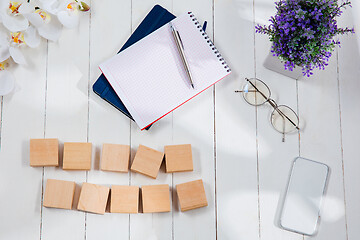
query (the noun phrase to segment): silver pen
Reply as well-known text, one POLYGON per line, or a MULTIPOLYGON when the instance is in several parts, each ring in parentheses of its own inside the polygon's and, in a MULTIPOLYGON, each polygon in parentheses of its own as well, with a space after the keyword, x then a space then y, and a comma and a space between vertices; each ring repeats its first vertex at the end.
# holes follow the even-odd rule
POLYGON ((182 60, 183 65, 186 73, 189 79, 192 88, 194 88, 194 86, 191 73, 190 70, 189 65, 186 59, 184 51, 184 47, 182 44, 182 43, 179 32, 175 29, 172 23, 170 21, 170 28, 175 42, 180 56, 182 60))

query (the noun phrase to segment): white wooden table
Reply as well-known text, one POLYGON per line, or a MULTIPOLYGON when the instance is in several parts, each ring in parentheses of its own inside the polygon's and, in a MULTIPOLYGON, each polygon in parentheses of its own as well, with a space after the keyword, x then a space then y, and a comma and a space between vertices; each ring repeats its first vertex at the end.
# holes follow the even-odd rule
MULTIPOLYGON (((265 23, 275 11, 273 1, 265 0, 163 0, 158 2, 150 0, 103 0, 90 2, 92 13, 83 15, 78 29, 64 31, 59 43, 43 42, 38 49, 27 49, 26 54, 31 63, 28 67, 19 67, 14 71, 18 86, 16 92, 1 99, 0 204, 0 239, 44 239, 48 240, 65 239, 136 239, 140 240, 171 239, 228 239, 245 240, 262 239, 293 240, 308 239, 333 240, 358 239, 360 234, 360 173, 359 150, 360 136, 360 67, 359 35, 341 37, 342 47, 336 50, 326 71, 317 72, 313 78, 295 81, 266 69, 262 65, 270 47, 267 36, 254 34, 254 23, 265 23), (233 70, 233 74, 157 123, 148 131, 140 131, 136 125, 92 92, 92 85, 99 75, 98 64, 117 52, 156 2, 177 15, 189 10, 193 11, 201 22, 208 20, 208 33, 233 70), (177 183, 203 178, 209 206, 204 208, 182 213, 179 209, 176 193, 172 191, 172 212, 155 214, 112 214, 98 215, 75 211, 45 208, 41 206, 45 182, 49 178, 75 181, 79 185, 83 182, 111 185, 126 185, 169 184, 173 191, 177 183), (274 223, 279 199, 284 192, 292 160, 298 155, 329 164, 331 171, 321 224, 317 236, 311 238, 278 229, 274 223), (162 170, 156 181, 135 173, 114 173, 98 171, 101 143, 131 144, 132 158, 140 143, 161 151, 166 144, 191 143, 193 147, 194 172, 167 174, 162 170), (29 138, 59 138, 60 142, 73 141, 93 142, 93 167, 91 171, 64 171, 59 168, 30 168, 29 163, 29 138), (305 126, 300 133, 287 136, 285 144, 281 142, 281 135, 272 128, 269 122, 270 107, 255 108, 245 103, 239 94, 234 93, 234 89, 239 89, 245 76, 263 79, 271 89, 275 100, 296 110, 305 126)), ((355 7, 344 12, 340 25, 354 25, 354 18, 360 9, 355 7)))

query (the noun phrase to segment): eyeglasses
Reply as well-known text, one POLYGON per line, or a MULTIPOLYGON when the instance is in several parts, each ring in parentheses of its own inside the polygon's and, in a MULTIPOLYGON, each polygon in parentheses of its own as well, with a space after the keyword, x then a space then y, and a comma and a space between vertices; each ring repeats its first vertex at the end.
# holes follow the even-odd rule
POLYGON ((270 118, 270 121, 272 125, 278 132, 282 133, 282 141, 285 142, 285 134, 293 132, 299 129, 299 118, 297 114, 289 107, 285 105, 278 105, 274 100, 270 98, 271 92, 268 86, 262 81, 256 78, 250 78, 252 79, 245 78, 246 82, 243 87, 241 91, 238 90, 234 92, 241 92, 245 101, 251 105, 256 106, 262 105, 267 102, 273 107, 273 111, 270 118))

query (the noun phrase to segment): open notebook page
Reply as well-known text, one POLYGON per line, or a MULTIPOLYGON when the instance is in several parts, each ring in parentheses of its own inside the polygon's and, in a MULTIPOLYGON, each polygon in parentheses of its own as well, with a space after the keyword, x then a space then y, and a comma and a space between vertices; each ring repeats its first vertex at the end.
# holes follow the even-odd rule
POLYGON ((191 13, 186 13, 175 19, 171 22, 179 32, 184 47, 184 51, 193 77, 194 89, 191 86, 185 71, 168 23, 149 35, 100 65, 100 68, 115 91, 127 108, 140 128, 143 129, 167 114, 176 108, 223 78, 231 72, 217 52, 210 45, 207 38, 200 29, 196 20, 191 13))

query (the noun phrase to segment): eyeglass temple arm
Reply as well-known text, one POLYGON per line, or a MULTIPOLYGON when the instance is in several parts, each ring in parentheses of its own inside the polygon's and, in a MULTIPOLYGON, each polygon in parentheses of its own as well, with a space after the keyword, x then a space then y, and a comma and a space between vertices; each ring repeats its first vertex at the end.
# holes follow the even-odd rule
POLYGON ((272 107, 281 115, 287 119, 297 130, 299 130, 298 126, 286 115, 280 110, 276 107, 278 106, 276 105, 266 97, 266 95, 261 92, 248 78, 244 78, 254 87, 255 90, 261 94, 264 99, 268 99, 267 100, 272 107))
POLYGON ((246 91, 240 90, 235 90, 236 93, 241 92, 241 93, 244 92, 258 92, 255 90, 250 90, 246 91))
POLYGON ((282 142, 285 142, 285 119, 286 118, 282 117, 283 123, 283 127, 282 138, 282 142))

